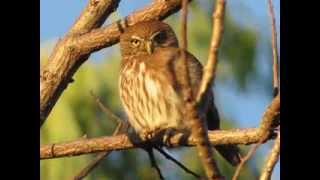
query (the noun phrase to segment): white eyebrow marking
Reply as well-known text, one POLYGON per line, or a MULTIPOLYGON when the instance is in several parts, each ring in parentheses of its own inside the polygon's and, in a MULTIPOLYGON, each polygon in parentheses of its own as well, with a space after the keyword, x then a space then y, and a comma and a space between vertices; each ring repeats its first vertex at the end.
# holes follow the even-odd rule
POLYGON ((130 37, 133 39, 136 39, 142 41, 143 41, 143 39, 137 36, 134 35, 130 37))
POLYGON ((149 38, 152 39, 156 36, 162 32, 163 31, 159 31, 155 33, 149 38))

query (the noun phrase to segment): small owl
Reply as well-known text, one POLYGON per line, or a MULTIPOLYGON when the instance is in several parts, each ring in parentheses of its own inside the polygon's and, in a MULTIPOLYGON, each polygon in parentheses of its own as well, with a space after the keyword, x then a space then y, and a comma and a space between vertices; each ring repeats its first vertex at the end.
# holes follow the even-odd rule
MULTIPOLYGON (((181 53, 176 35, 169 25, 160 21, 149 21, 142 22, 127 28, 120 37, 120 44, 122 59, 120 73, 119 87, 120 91, 120 98, 128 117, 129 123, 140 137, 151 137, 158 132, 168 129, 184 130, 188 128, 187 121, 184 117, 183 111, 184 105, 181 83, 182 72, 178 67, 178 61, 181 57, 181 53)), ((219 129, 219 116, 213 100, 213 92, 209 91, 206 96, 206 101, 199 111, 199 113, 205 115, 206 123, 208 130, 219 129)), ((189 74, 192 93, 196 96, 202 77, 202 65, 192 54, 186 52, 187 63, 189 74)), ((232 145, 215 147, 218 151, 227 161, 233 165, 237 165, 240 161, 240 155, 237 147, 232 145)))

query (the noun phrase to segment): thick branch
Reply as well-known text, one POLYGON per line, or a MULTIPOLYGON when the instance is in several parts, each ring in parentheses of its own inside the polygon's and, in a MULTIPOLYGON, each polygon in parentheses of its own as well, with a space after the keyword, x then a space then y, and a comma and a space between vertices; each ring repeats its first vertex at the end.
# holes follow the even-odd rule
POLYGON ((130 25, 146 20, 163 19, 179 10, 180 6, 181 0, 156 0, 141 10, 134 12, 120 21, 111 24, 103 28, 92 30, 102 24, 109 14, 115 10, 118 1, 114 1, 110 4, 106 3, 112 1, 100 0, 91 0, 89 4, 66 36, 58 42, 53 52, 46 63, 42 68, 40 76, 40 126, 41 126, 64 90, 65 90, 73 75, 92 52, 114 44, 118 42, 120 34, 123 29, 123 24, 130 25), (104 13, 95 12, 99 10, 105 10, 104 13), (103 8, 102 5, 109 6, 103 8))
POLYGON ((77 39, 77 44, 82 52, 86 52, 85 53, 99 50, 106 47, 111 46, 119 42, 119 37, 122 32, 126 27, 131 26, 139 22, 153 20, 162 20, 174 13, 178 11, 181 7, 181 0, 154 0, 151 4, 144 7, 143 9, 135 11, 126 17, 111 24, 101 28, 93 30, 89 33, 83 35, 77 39))
POLYGON ((63 91, 67 86, 71 79, 73 75, 80 66, 89 56, 88 54, 84 54, 79 51, 76 47, 74 43, 74 38, 81 34, 89 31, 96 27, 100 26, 105 20, 115 9, 118 6, 119 0, 90 0, 88 4, 83 11, 77 20, 62 40, 59 40, 45 65, 42 68, 40 76, 40 128, 63 91))
POLYGON ((275 141, 275 143, 271 151, 270 152, 269 157, 268 155, 267 160, 264 166, 262 173, 260 177, 260 180, 270 180, 271 178, 272 172, 279 158, 280 152, 280 133, 279 133, 275 141))

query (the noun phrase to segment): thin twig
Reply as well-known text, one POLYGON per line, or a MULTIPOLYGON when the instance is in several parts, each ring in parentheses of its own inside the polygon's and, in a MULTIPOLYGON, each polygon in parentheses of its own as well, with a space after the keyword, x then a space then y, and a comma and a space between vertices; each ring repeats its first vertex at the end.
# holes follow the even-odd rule
POLYGON ((209 51, 208 60, 206 65, 204 68, 204 74, 202 78, 201 84, 196 99, 198 103, 202 101, 205 95, 205 94, 214 80, 217 67, 218 57, 218 52, 221 41, 224 28, 225 4, 226 4, 225 0, 217 0, 215 10, 212 17, 212 30, 210 47, 209 51))
MULTIPOLYGON (((101 110, 108 116, 116 123, 118 124, 115 130, 112 135, 117 135, 127 131, 127 127, 124 121, 122 120, 117 116, 106 106, 101 102, 98 96, 94 94, 92 90, 90 92, 91 96, 95 99, 95 101, 101 110)), ((99 153, 92 162, 91 162, 78 173, 74 178, 74 180, 80 180, 86 177, 98 164, 112 152, 112 150, 108 151, 107 151, 99 153)))
POLYGON ((261 124, 260 125, 260 133, 261 135, 259 140, 257 144, 256 144, 251 148, 247 154, 241 161, 237 168, 233 177, 232 180, 236 180, 239 177, 241 170, 243 167, 246 161, 248 161, 256 151, 259 146, 268 139, 270 138, 270 134, 272 130, 272 123, 275 119, 279 112, 280 106, 280 95, 278 94, 273 100, 269 106, 268 106, 263 115, 261 124))
POLYGON ((190 174, 199 179, 201 178, 200 175, 199 175, 194 172, 190 170, 177 160, 172 157, 171 155, 166 152, 161 148, 156 146, 155 149, 156 149, 164 156, 169 160, 171 160, 173 162, 185 171, 185 172, 190 174))
MULTIPOLYGON (((91 162, 78 173, 74 178, 74 180, 80 180, 86 177, 101 161, 109 155, 112 151, 107 151, 105 152, 99 153, 92 162, 91 162)), ((116 128, 113 134, 113 135, 117 135, 117 134, 121 133, 121 129, 123 125, 123 124, 121 121, 116 128)))
POLYGON ((279 92, 280 88, 278 70, 278 58, 277 41, 277 34, 275 17, 273 9, 272 0, 268 0, 269 14, 271 18, 272 28, 272 45, 273 63, 273 82, 274 96, 276 96, 279 92))
POLYGON ((103 104, 100 100, 98 96, 94 94, 94 93, 91 89, 90 91, 90 95, 93 97, 100 108, 113 122, 118 124, 119 123, 124 122, 124 121, 114 114, 109 108, 104 105, 103 104))
POLYGON ((258 143, 253 145, 253 146, 249 151, 246 156, 242 158, 240 164, 238 165, 233 177, 232 180, 237 180, 239 177, 241 171, 244 165, 255 153, 260 145, 263 143, 268 136, 265 136, 268 134, 264 134, 266 135, 260 139, 258 143))
POLYGON ((155 168, 158 174, 160 179, 163 180, 164 180, 164 178, 161 172, 161 170, 158 166, 155 159, 153 151, 153 148, 145 148, 145 149, 148 153, 150 161, 152 167, 155 168))
POLYGON ((260 180, 269 180, 271 179, 271 175, 276 163, 278 162, 280 153, 280 131, 276 139, 273 147, 271 151, 270 152, 269 157, 268 155, 267 160, 263 168, 261 176, 260 175, 260 180))

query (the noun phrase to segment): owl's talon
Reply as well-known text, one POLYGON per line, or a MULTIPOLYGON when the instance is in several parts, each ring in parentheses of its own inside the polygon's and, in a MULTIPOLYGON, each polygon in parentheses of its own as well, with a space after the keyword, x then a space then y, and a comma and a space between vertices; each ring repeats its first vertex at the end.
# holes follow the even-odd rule
POLYGON ((163 141, 164 145, 166 145, 168 147, 173 147, 173 146, 170 141, 170 140, 175 134, 176 130, 172 128, 168 128, 170 129, 166 129, 163 136, 163 141))

